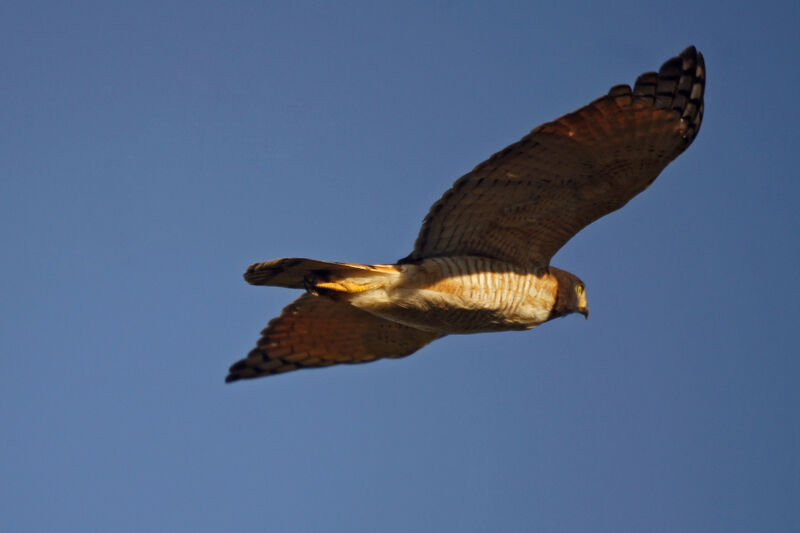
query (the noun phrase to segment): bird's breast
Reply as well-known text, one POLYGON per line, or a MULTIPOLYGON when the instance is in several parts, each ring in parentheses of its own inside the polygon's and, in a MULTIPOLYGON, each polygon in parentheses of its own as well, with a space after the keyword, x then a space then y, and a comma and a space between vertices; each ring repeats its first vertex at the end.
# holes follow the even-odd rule
POLYGON ((486 258, 470 256, 427 258, 421 262, 402 265, 401 275, 379 290, 362 293, 351 299, 351 304, 385 318, 424 330, 447 334, 529 329, 547 320, 555 302, 558 283, 554 276, 545 269, 533 271, 504 262, 486 258))

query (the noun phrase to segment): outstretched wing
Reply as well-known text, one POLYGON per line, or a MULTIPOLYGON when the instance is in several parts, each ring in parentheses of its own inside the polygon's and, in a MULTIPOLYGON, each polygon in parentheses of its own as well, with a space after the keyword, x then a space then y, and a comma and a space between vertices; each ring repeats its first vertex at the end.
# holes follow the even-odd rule
POLYGON ((373 361, 380 358, 395 358, 409 355, 442 335, 420 330, 374 316, 347 303, 336 302, 326 297, 305 294, 285 308, 280 316, 270 321, 256 347, 243 359, 231 366, 226 382, 258 377, 305 368, 320 367, 343 363, 361 363, 373 361))
POLYGON ((696 136, 702 119, 705 70, 703 56, 690 46, 679 56, 668 60, 658 72, 645 73, 638 78, 633 89, 626 85, 614 86, 607 95, 572 113, 538 127, 520 141, 497 153, 460 179, 434 204, 426 217, 412 253, 400 262, 406 262, 428 257, 459 254, 486 256, 530 267, 546 266, 554 254, 576 233, 595 220, 621 207, 652 183, 664 167, 686 149, 696 136))

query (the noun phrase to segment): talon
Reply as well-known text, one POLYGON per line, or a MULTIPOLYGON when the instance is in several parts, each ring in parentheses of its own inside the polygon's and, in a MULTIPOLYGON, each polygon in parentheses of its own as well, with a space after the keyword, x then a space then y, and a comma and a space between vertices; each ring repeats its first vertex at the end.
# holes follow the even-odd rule
POLYGON ((347 293, 352 292, 360 292, 359 287, 356 285, 345 282, 318 282, 315 286, 318 290, 321 289, 328 291, 335 292, 347 293))
POLYGON ((319 294, 316 285, 316 283, 311 280, 309 276, 305 276, 303 280, 305 289, 308 293, 318 297, 319 294))

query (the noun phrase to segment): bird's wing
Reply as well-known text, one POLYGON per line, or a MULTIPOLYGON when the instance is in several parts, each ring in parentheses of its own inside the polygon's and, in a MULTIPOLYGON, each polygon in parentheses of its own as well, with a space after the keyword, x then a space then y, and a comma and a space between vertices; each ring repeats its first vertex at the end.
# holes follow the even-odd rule
POLYGON ((258 377, 304 368, 320 367, 343 363, 361 363, 373 361, 380 358, 395 358, 409 355, 443 335, 423 331, 380 318, 350 305, 324 297, 305 294, 284 309, 280 316, 272 320, 262 332, 262 337, 247 357, 232 365, 225 382, 258 377))
POLYGON ((703 97, 706 73, 702 54, 690 46, 678 56, 666 61, 659 71, 642 74, 632 89, 626 85, 615 86, 607 94, 581 109, 538 127, 518 142, 497 153, 460 179, 434 204, 426 217, 412 253, 400 262, 414 261, 427 257, 461 254, 486 256, 530 267, 546 266, 554 254, 576 233, 595 220, 621 207, 652 183, 664 167, 688 147, 698 133, 703 113, 703 97))

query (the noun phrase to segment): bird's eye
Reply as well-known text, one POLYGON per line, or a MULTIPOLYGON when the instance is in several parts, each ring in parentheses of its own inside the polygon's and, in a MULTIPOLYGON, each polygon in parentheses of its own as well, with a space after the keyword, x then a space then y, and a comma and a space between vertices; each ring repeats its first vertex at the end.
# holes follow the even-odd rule
POLYGON ((576 292, 579 296, 583 294, 584 290, 584 287, 581 285, 577 285, 576 288, 576 292))

